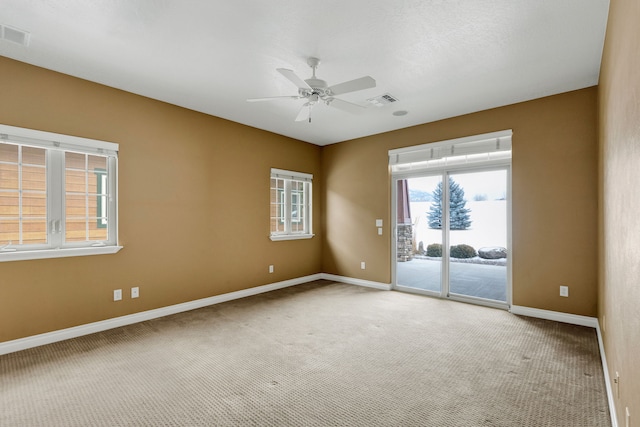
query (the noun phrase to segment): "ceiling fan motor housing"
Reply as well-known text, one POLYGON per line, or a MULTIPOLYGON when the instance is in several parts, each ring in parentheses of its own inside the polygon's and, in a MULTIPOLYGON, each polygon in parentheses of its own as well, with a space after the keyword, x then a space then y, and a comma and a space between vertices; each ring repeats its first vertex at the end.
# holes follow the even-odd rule
POLYGON ((300 95, 305 96, 305 97, 312 94, 315 94, 321 97, 329 96, 331 94, 328 88, 328 84, 324 80, 315 78, 310 78, 304 80, 311 88, 311 90, 307 89, 299 89, 300 95))

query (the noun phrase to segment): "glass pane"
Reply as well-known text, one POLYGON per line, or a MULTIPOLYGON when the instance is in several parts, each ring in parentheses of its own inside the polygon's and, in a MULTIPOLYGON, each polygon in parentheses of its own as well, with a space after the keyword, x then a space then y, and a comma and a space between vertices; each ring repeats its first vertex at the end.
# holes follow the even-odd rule
POLYGON ((66 164, 65 177, 65 194, 66 230, 65 241, 107 240, 108 236, 107 222, 108 218, 108 182, 107 165, 108 158, 103 156, 83 155, 71 153, 65 153, 66 164))
POLYGON ((271 185, 270 192, 270 229, 272 233, 284 232, 284 180, 277 178, 271 178, 270 185, 271 185))
POLYGON ((2 164, 0 162, 0 189, 12 189, 16 190, 19 188, 18 177, 19 179, 18 165, 2 164))
POLYGON ((300 221, 296 222, 292 222, 291 227, 292 232, 295 233, 302 233, 305 231, 304 228, 304 222, 300 221))
POLYGON ((107 177, 107 173, 99 171, 99 172, 90 173, 88 177, 88 190, 89 194, 95 195, 100 194, 104 195, 108 194, 107 187, 108 180, 107 177))
POLYGON ((33 190, 46 191, 46 170, 44 167, 24 166, 22 168, 22 190, 33 190))
POLYGON ((102 217, 107 218, 107 196, 89 196, 89 217, 93 218, 102 217))
POLYGON ((450 293, 454 294, 506 302, 507 273, 506 269, 507 243, 507 171, 502 169, 494 171, 452 174, 450 182, 450 281, 450 293))
POLYGON ((18 147, 19 146, 5 143, 0 143, 0 162, 5 162, 18 163, 18 147))
POLYGON ((67 194, 65 198, 65 210, 67 218, 84 218, 87 216, 87 212, 86 197, 83 195, 71 195, 67 194))
POLYGON ((65 169, 75 169, 86 170, 86 155, 84 154, 65 152, 65 169))
POLYGON ((66 170, 65 173, 65 191, 68 193, 86 193, 86 174, 84 171, 66 170))
POLYGON ((78 241, 87 241, 87 224, 86 220, 82 219, 71 219, 67 218, 65 225, 65 240, 69 242, 78 241))
POLYGON ((9 244, 19 244, 19 223, 17 219, 11 220, 3 220, 0 216, 0 247, 9 244))
POLYGON ((90 227, 89 234, 89 240, 98 240, 100 241, 107 240, 107 228, 98 228, 95 226, 96 222, 93 222, 94 226, 90 227))
POLYGON ((94 173, 98 173, 101 172, 106 171, 107 167, 107 157, 88 155, 88 170, 94 173))
POLYGON ((45 218, 37 220, 24 220, 22 224, 23 229, 22 238, 22 244, 38 244, 47 243, 47 224, 45 218))
POLYGON ((46 194, 44 193, 24 192, 22 199, 22 217, 41 217, 46 218, 47 213, 46 204, 46 194))
POLYGON ((46 159, 45 155, 46 151, 45 149, 29 147, 22 147, 22 164, 32 165, 45 166, 46 164, 46 159))
POLYGON ((19 196, 17 192, 16 193, 0 192, 0 218, 4 217, 19 218, 19 196))
POLYGON ((96 226, 92 228, 107 228, 108 224, 108 218, 106 217, 99 217, 91 220, 95 220, 95 222, 96 226))
POLYGON ((299 194, 294 192, 292 192, 291 197, 291 220, 294 222, 299 222, 301 217, 301 213, 299 199, 299 194))
POLYGON ((427 291, 440 293, 442 277, 442 249, 441 204, 440 199, 442 188, 442 182, 441 175, 397 180, 397 201, 396 276, 396 284, 402 286, 427 291))

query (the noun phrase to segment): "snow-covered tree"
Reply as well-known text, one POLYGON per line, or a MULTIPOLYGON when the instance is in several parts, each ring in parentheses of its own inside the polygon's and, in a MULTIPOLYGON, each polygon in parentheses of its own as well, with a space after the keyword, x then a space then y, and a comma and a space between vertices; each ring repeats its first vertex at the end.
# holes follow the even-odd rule
MULTIPOLYGON (((449 176, 449 196, 450 230, 465 230, 471 225, 470 214, 471 210, 466 207, 466 203, 464 189, 449 176)), ((442 229, 442 182, 439 182, 432 194, 432 202, 428 214, 428 223, 430 228, 435 229, 442 229)))

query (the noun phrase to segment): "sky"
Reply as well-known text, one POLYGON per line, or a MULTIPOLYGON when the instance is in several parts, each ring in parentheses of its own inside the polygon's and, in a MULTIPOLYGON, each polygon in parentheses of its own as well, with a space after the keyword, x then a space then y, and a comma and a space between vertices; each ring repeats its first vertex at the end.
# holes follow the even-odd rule
MULTIPOLYGON (((459 172, 450 174, 453 180, 459 184, 465 191, 465 199, 471 201, 475 195, 487 195, 488 200, 493 200, 505 197, 507 190, 507 170, 495 170, 493 171, 463 173, 459 172)), ((433 192, 441 178, 441 175, 409 179, 409 188, 429 192, 433 192)))

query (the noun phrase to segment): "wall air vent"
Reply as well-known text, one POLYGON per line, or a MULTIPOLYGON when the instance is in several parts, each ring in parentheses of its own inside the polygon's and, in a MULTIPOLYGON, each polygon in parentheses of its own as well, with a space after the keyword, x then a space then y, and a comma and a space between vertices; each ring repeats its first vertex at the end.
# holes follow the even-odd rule
POLYGON ((0 39, 25 46, 25 47, 29 45, 30 33, 16 28, 4 25, 0 25, 0 39))
POLYGON ((398 99, 388 93, 372 98, 366 100, 368 102, 377 107, 381 107, 398 101, 398 99))

